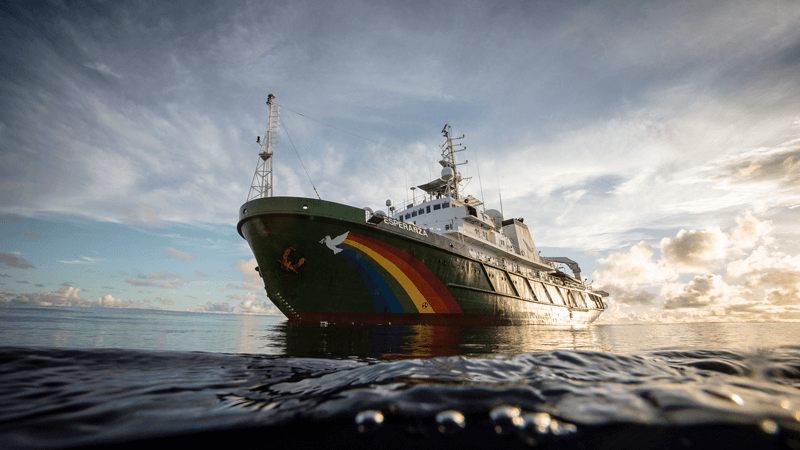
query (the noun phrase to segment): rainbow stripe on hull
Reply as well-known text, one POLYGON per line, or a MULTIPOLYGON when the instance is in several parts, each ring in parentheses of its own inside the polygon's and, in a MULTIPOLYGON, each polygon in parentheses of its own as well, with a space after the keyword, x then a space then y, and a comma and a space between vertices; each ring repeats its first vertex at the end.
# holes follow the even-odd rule
POLYGON ((404 251, 385 242, 348 231, 347 238, 337 247, 343 249, 338 254, 344 258, 360 276, 367 288, 374 304, 376 313, 418 313, 422 314, 443 313, 464 313, 461 308, 438 277, 416 258, 404 251), (394 292, 385 278, 390 276, 402 290, 400 297, 394 292))

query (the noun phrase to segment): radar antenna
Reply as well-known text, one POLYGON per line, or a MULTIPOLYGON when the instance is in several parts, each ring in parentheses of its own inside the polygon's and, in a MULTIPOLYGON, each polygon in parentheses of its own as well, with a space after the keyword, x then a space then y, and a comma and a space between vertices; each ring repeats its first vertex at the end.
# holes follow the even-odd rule
POLYGON ((278 146, 280 114, 280 106, 274 102, 275 95, 269 93, 267 103, 269 107, 268 123, 266 132, 263 140, 258 136, 257 141, 261 150, 251 186, 248 196, 247 201, 250 201, 259 198, 273 197, 273 164, 272 164, 274 148, 278 146))

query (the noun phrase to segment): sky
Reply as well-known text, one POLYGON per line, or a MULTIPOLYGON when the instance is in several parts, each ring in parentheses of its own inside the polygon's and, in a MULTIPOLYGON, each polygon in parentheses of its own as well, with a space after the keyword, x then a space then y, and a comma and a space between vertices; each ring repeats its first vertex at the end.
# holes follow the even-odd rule
POLYGON ((535 1, 392 2, 388 1, 119 2, 50 0, 0 2, 0 303, 148 308, 237 313, 276 313, 255 273, 252 253, 236 231, 238 209, 247 197, 267 119, 266 95, 272 93, 282 107, 280 141, 275 158, 275 195, 315 197, 314 185, 323 200, 379 209, 387 199, 403 203, 413 187, 437 177, 442 125, 449 123, 465 145, 463 175, 471 178, 466 190, 496 210, 502 204, 505 217, 523 217, 544 256, 567 256, 579 262, 591 285, 611 293, 599 323, 738 321, 800 321, 800 40, 800 3, 793 1, 535 1))

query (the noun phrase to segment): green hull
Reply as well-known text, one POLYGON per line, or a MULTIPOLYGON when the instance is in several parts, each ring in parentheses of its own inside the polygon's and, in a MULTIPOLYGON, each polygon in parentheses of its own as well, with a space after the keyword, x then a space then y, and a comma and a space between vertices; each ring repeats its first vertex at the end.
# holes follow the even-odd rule
POLYGON ((539 300, 531 286, 535 281, 479 261, 469 256, 467 246, 432 232, 388 218, 377 224, 367 223, 365 210, 331 202, 297 197, 271 197, 251 201, 241 206, 238 231, 248 242, 253 252, 269 298, 290 321, 307 323, 370 324, 452 324, 473 325, 518 324, 579 325, 590 323, 604 310, 600 307, 567 306, 539 300))

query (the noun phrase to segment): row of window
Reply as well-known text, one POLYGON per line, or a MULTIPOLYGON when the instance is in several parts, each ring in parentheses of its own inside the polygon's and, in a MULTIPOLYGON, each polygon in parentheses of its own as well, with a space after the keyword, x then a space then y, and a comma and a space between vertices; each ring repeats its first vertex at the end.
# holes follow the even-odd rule
MULTIPOLYGON (((405 216, 400 216, 399 219, 401 221, 407 220, 420 215, 427 213, 431 213, 431 207, 429 204, 428 206, 421 208, 418 210, 410 212, 405 214, 405 216)), ((451 207, 449 202, 438 204, 433 204, 433 210, 438 210, 451 207)))

